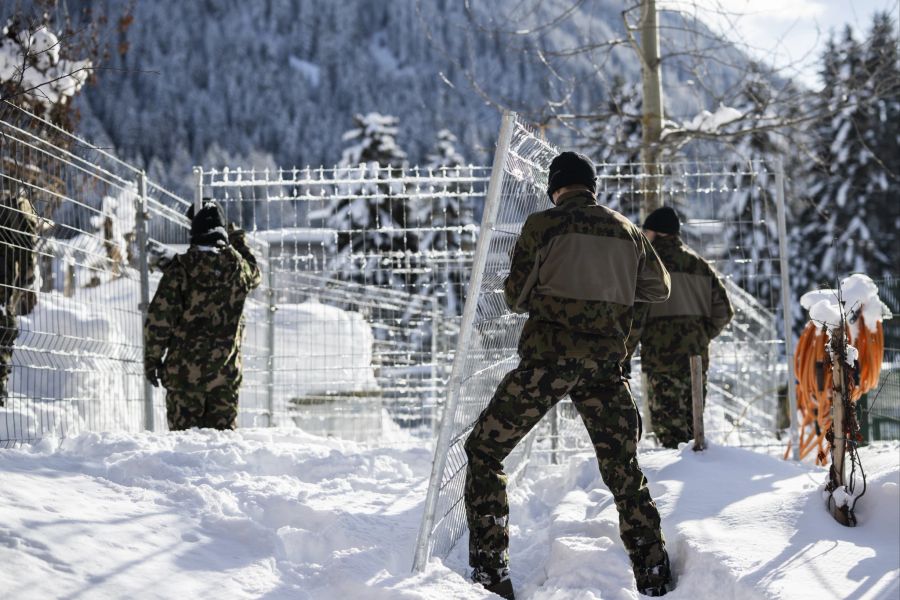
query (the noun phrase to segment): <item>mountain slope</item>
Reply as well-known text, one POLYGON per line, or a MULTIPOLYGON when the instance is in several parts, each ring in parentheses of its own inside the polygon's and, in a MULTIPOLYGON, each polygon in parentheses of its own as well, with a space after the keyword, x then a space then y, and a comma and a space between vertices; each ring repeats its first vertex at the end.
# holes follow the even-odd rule
MULTIPOLYGON (((151 174, 175 184, 186 179, 191 162, 217 166, 230 162, 274 163, 258 153, 270 154, 278 165, 333 164, 341 156, 341 134, 351 126, 353 113, 375 111, 401 116, 399 141, 412 163, 421 162, 441 127, 456 134, 468 161, 488 161, 499 118, 497 108, 486 103, 466 77, 469 73, 491 99, 537 116, 548 98, 559 100, 571 92, 570 110, 585 113, 599 104, 606 93, 603 83, 620 74, 625 81, 639 81, 640 66, 631 50, 623 47, 610 54, 550 59, 561 77, 552 77, 533 50, 560 50, 593 41, 621 38, 621 5, 613 0, 585 3, 558 25, 534 36, 501 35, 471 27, 460 2, 400 0, 389 2, 316 0, 243 2, 236 0, 186 2, 162 0, 134 3, 134 24, 128 33, 130 50, 124 58, 114 57, 98 83, 82 97, 82 134, 110 141, 120 155, 149 167, 151 174)), ((530 27, 549 22, 571 3, 538 3, 536 14, 521 10, 519 0, 499 0, 490 4, 490 13, 479 3, 477 22, 489 28, 530 27)), ((665 66, 668 108, 674 115, 691 115, 710 105, 685 65, 675 60, 665 66)), ((726 90, 738 79, 734 70, 716 63, 708 66, 705 85, 726 90)), ((694 45, 698 42, 674 26, 665 30, 664 45, 694 45)), ((95 14, 119 14, 124 0, 93 0, 95 14)), ((664 12, 662 24, 678 25, 681 17, 664 12)), ((745 59, 734 49, 723 63, 742 63, 745 59)), ((563 129, 552 134, 565 142, 563 129)))

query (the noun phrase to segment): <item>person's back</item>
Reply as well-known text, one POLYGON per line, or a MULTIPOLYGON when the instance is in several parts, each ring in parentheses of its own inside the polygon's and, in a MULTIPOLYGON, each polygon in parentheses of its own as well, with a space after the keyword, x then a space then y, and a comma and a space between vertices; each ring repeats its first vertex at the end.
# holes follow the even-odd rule
POLYGON ((683 242, 680 236, 680 222, 672 209, 664 207, 648 217, 644 226, 660 259, 669 271, 671 279, 671 295, 665 302, 649 305, 640 338, 642 368, 648 377, 650 406, 654 430, 661 445, 675 448, 679 442, 685 442, 693 437, 693 428, 690 371, 690 356, 702 356, 704 396, 709 358, 709 344, 731 320, 733 313, 724 285, 711 265, 683 242))
POLYGON ((561 194, 555 207, 531 215, 524 224, 504 289, 507 302, 515 312, 529 312, 529 317, 520 340, 519 351, 521 358, 554 359, 558 357, 583 358, 621 362, 626 353, 625 342, 631 326, 635 302, 657 302, 667 297, 668 290, 663 273, 651 271, 656 262, 653 250, 638 228, 619 213, 598 204, 590 190, 577 190, 561 194))
POLYGON ((166 276, 172 279, 172 289, 178 291, 182 312, 171 330, 168 345, 168 354, 162 374, 163 384, 170 389, 188 389, 199 386, 208 389, 220 383, 240 383, 240 348, 243 330, 243 309, 247 296, 258 285, 253 268, 231 245, 217 251, 205 251, 192 246, 186 253, 178 255, 167 267, 166 276))
POLYGON ((673 369, 694 355, 702 355, 704 363, 708 365, 708 349, 710 341, 715 338, 730 320, 733 312, 724 292, 724 287, 720 288, 717 274, 710 264, 689 247, 677 235, 653 240, 654 248, 670 275, 672 282, 672 293, 667 301, 649 306, 647 319, 641 339, 642 347, 641 353, 642 363, 653 369, 673 369))
POLYGON ((520 364, 503 378, 488 406, 480 415, 464 445, 468 463, 465 486, 465 500, 470 543, 469 556, 473 580, 507 599, 515 598, 509 571, 509 515, 502 461, 553 406, 568 394, 578 411, 594 445, 601 476, 613 494, 620 517, 620 533, 631 561, 638 590, 649 595, 663 595, 671 578, 659 516, 636 458, 641 419, 621 372, 635 301, 658 302, 669 294, 668 276, 648 241, 637 228, 616 212, 595 203, 596 175, 591 161, 570 151, 560 154, 551 164, 547 193, 555 207, 528 217, 513 252, 509 276, 504 283, 505 300, 512 311, 529 313, 519 341, 520 364))
POLYGON ((238 393, 242 379, 241 356, 244 304, 251 291, 259 285, 261 277, 255 258, 246 243, 244 231, 232 230, 226 234, 220 209, 210 202, 192 219, 191 246, 187 252, 176 257, 167 265, 149 309, 144 328, 145 348, 145 369, 149 380, 155 385, 161 382, 167 391, 167 416, 170 430, 186 429, 194 426, 233 429, 237 424, 238 393))

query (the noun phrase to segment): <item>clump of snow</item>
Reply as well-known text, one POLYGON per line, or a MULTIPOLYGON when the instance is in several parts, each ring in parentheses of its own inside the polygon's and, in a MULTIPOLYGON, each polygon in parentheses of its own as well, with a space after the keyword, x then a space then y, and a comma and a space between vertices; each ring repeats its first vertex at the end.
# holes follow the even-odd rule
POLYGON ((46 110, 57 104, 64 104, 81 89, 88 79, 92 65, 90 60, 68 60, 60 58, 60 43, 57 36, 42 25, 33 31, 23 30, 14 36, 7 29, 3 30, 6 37, 0 41, 0 83, 13 82, 26 91, 29 99, 46 110))
POLYGON ((863 274, 853 274, 843 279, 840 284, 840 296, 843 306, 838 301, 839 295, 837 290, 829 289, 812 290, 801 297, 801 305, 809 311, 811 321, 832 328, 839 326, 842 312, 847 316, 852 339, 859 334, 859 317, 862 317, 868 328, 873 329, 876 324, 892 317, 890 310, 879 298, 877 286, 870 277, 863 274))
POLYGON ((678 131, 683 132, 687 131, 691 132, 714 133, 723 127, 742 118, 742 113, 736 109, 724 105, 720 105, 713 114, 707 110, 703 110, 692 119, 680 126, 676 122, 670 121, 666 121, 661 135, 664 139, 667 135, 678 131))
POLYGON ((833 303, 827 300, 820 300, 811 306, 809 309, 810 320, 820 325, 824 325, 831 329, 840 326, 841 320, 841 314, 840 309, 837 303, 833 303))
MULTIPOLYGON (((372 352, 374 337, 371 327, 360 313, 341 309, 315 300, 297 304, 279 304, 275 314, 275 388, 277 397, 284 401, 311 395, 373 391, 378 389, 372 365, 372 352)), ((267 306, 248 306, 245 312, 247 320, 264 323, 267 306)), ((248 332, 247 343, 249 347, 265 347, 265 342, 254 338, 254 332, 248 332)), ((254 329, 259 335, 265 332, 254 329)))
POLYGON ((848 344, 846 348, 846 353, 845 362, 851 367, 856 365, 858 358, 859 354, 858 349, 854 346, 848 344))

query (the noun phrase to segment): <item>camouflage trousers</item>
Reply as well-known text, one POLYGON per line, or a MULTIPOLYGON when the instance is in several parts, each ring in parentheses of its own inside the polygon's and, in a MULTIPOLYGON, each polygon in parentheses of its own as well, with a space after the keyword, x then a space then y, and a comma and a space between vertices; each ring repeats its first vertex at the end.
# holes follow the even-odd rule
POLYGON ((640 430, 639 414, 629 390, 622 377, 619 364, 583 359, 563 359, 556 362, 523 361, 502 380, 487 408, 482 412, 465 444, 468 461, 465 485, 465 503, 470 534, 469 561, 476 569, 502 574, 508 570, 509 509, 502 461, 553 406, 568 394, 586 426, 595 450, 603 480, 613 494, 619 517, 620 535, 631 559, 639 584, 647 582, 645 572, 668 562, 657 508, 650 495, 636 456, 640 430))
POLYGON ((222 430, 233 430, 237 428, 238 403, 238 390, 223 386, 208 390, 184 390, 168 389, 166 396, 167 420, 170 431, 185 430, 192 427, 217 429, 222 430))
POLYGON ((15 316, 9 313, 4 309, 0 309, 0 406, 4 406, 7 395, 7 385, 9 376, 11 372, 11 365, 14 343, 19 334, 17 320, 15 316))
MULTIPOLYGON (((694 438, 692 391, 691 378, 689 369, 676 371, 655 370, 647 372, 649 404, 653 431, 660 444, 668 448, 677 448, 679 443, 686 442, 694 438)), ((705 368, 703 374, 703 394, 705 400, 707 381, 705 368)))

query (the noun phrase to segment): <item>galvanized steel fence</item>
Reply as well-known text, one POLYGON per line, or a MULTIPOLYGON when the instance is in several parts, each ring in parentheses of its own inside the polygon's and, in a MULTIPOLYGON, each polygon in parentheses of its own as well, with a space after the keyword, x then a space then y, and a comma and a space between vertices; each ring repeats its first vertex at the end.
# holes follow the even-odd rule
MULTIPOLYGON (((268 284, 275 327, 273 379, 268 390, 276 404, 303 428, 360 440, 380 440, 400 431, 431 435, 447 375, 472 262, 477 229, 475 222, 487 179, 487 168, 465 165, 397 168, 374 163, 343 167, 251 171, 236 169, 196 170, 195 195, 217 199, 228 218, 268 245, 268 284)), ((253 385, 243 393, 253 394, 253 385)))
MULTIPOLYGON (((599 165, 598 200, 637 221, 644 195, 657 193, 665 205, 675 205, 685 219, 682 236, 723 274, 737 316, 712 346, 706 412, 707 438, 716 443, 777 449, 782 447, 778 440, 779 387, 789 389, 791 347, 787 347, 775 316, 785 307, 786 265, 781 174, 764 163, 707 161, 668 164, 659 176, 647 176, 640 165, 599 165)), ((515 347, 527 316, 510 313, 503 300, 502 283, 508 273, 511 252, 527 215, 550 206, 545 192, 549 162, 560 151, 511 114, 505 114, 501 125, 468 295, 450 380, 415 558, 415 568, 422 569, 430 556, 445 557, 466 529, 463 499, 466 460, 463 445, 477 417, 489 402, 500 379, 519 362, 515 347)), ((504 468, 513 483, 529 459, 553 462, 571 452, 592 451, 588 436, 572 405, 567 399, 550 412, 505 461, 504 468)), ((641 400, 641 385, 631 386, 637 400, 641 400)))
MULTIPOLYGON (((410 432, 429 436, 447 374, 477 232, 476 219, 487 179, 484 167, 458 166, 400 169, 365 165, 327 169, 197 171, 197 194, 220 199, 230 220, 245 228, 263 273, 263 284, 249 299, 245 309, 244 371, 239 418, 240 426, 264 426, 292 421, 309 430, 361 440, 380 440, 410 432)), ((168 259, 188 246, 189 223, 184 214, 193 199, 178 198, 147 179, 140 170, 12 105, 3 105, 0 123, 0 196, 3 200, 0 239, 5 259, 17 255, 20 265, 32 265, 33 279, 1 281, 4 299, 27 291, 37 300, 3 331, 3 350, 10 350, 8 392, 0 411, 0 447, 88 430, 165 430, 164 392, 149 385, 143 377, 142 328, 144 313, 168 259), (19 199, 41 217, 38 228, 20 227, 26 212, 19 199)))

